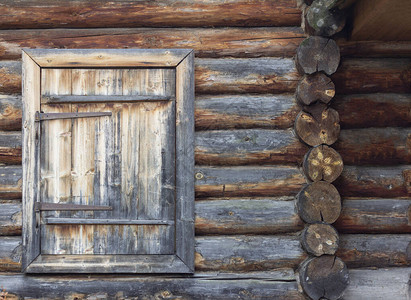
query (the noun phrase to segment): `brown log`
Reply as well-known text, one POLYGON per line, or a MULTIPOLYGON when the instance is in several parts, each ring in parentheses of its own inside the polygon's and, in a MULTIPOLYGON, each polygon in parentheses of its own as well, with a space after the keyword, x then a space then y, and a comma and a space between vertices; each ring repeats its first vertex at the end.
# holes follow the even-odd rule
POLYGON ((346 57, 362 57, 366 58, 375 57, 396 57, 400 58, 411 57, 411 41, 387 41, 389 42, 381 41, 358 41, 348 40, 344 38, 337 38, 336 41, 340 48, 341 56, 346 57))
POLYGON ((21 166, 2 166, 0 169, 0 199, 21 199, 22 183, 22 170, 21 166))
POLYGON ((307 153, 304 158, 303 164, 303 168, 304 172, 308 179, 315 182, 322 180, 326 181, 330 183, 334 181, 341 175, 343 168, 343 161, 340 155, 332 148, 325 145, 321 145, 310 149, 307 153))
POLYGON ((21 242, 21 237, 0 237, 0 272, 21 272, 22 247, 21 242))
POLYGON ((344 199, 342 212, 339 218, 334 225, 340 233, 411 233, 411 200, 405 199, 371 199, 365 200, 349 199, 351 200, 344 199))
POLYGON ((13 95, 0 95, 0 130, 14 131, 15 130, 21 130, 22 108, 21 96, 13 95))
POLYGON ((297 50, 296 59, 296 66, 300 73, 305 74, 311 74, 322 71, 329 75, 333 74, 336 71, 340 61, 340 54, 339 49, 337 45, 334 40, 320 37, 316 36, 311 36, 302 41, 300 45, 297 50))
POLYGON ((303 187, 296 197, 296 206, 298 214, 305 222, 310 224, 314 223, 323 222, 329 224, 334 223, 339 217, 341 210, 341 198, 336 188, 332 184, 322 181, 311 183, 303 187))
POLYGON ((299 83, 297 87, 296 93, 296 97, 299 102, 303 105, 309 105, 316 102, 316 101, 320 101, 327 104, 335 95, 335 88, 334 84, 329 77, 322 73, 315 73, 311 75, 305 75, 299 83))
POLYGON ((346 15, 344 11, 342 11, 335 7, 337 0, 314 0, 312 4, 308 7, 305 13, 305 29, 310 35, 325 36, 329 37, 339 32, 344 28, 345 24, 346 15))
POLYGON ((0 203, 0 235, 10 236, 15 235, 21 235, 22 217, 21 205, 18 203, 0 203))
MULTIPOLYGON (((293 197, 288 198, 264 199, 257 198, 251 199, 219 199, 197 200, 195 206, 196 218, 195 223, 197 235, 267 234, 288 233, 303 230, 304 224, 294 209, 293 197)), ((411 233, 411 200, 401 199, 344 199, 342 213, 334 225, 340 233, 411 233)), ((21 235, 21 205, 13 201, 9 201, 0 204, 0 235, 21 235)))
POLYGON ((21 131, 15 132, 10 132, 0 132, 0 163, 10 165, 14 165, 21 164, 22 151, 21 144, 22 144, 21 139, 21 131))
POLYGON ((176 1, 166 0, 158 2, 146 1, 131 2, 127 1, 115 1, 101 0, 90 2, 74 2, 67 0, 57 2, 46 0, 34 1, 6 0, 1 7, 0 14, 1 23, 0 28, 5 29, 30 28, 58 28, 64 27, 68 28, 107 27, 199 27, 238 26, 299 26, 301 22, 301 12, 297 6, 296 2, 281 0, 273 2, 268 0, 258 1, 231 0, 217 3, 209 0, 195 1, 176 1))
POLYGON ((300 283, 304 291, 310 298, 310 299, 317 300, 323 299, 336 300, 341 298, 345 290, 349 284, 349 276, 347 267, 343 261, 338 257, 325 255, 327 256, 316 257, 307 259, 299 268, 299 273, 300 283))
POLYGON ((322 144, 332 145, 338 138, 340 132, 339 115, 337 111, 320 103, 318 103, 310 107, 305 107, 306 110, 311 109, 308 111, 303 111, 297 116, 294 129, 299 138, 305 143, 311 146, 316 146, 322 144))
POLYGON ((342 59, 341 65, 336 73, 331 77, 339 94, 368 93, 388 92, 391 93, 411 93, 411 58, 395 58, 375 59, 360 58, 356 59, 342 59))
POLYGON ((340 123, 342 128, 382 127, 411 127, 411 94, 358 94, 356 95, 340 95, 336 96, 331 105, 334 109, 338 111, 340 115, 340 123))
POLYGON ((203 28, 163 28, 159 29, 151 28, 85 29, 21 30, 12 30, 0 31, 0 60, 20 59, 22 48, 67 48, 72 49, 105 48, 189 48, 194 49, 196 57, 210 58, 229 57, 260 57, 264 56, 293 57, 299 44, 304 38, 303 32, 300 27, 264 27, 251 30, 244 28, 227 28, 221 29, 215 28, 211 29, 203 28))
POLYGON ((330 255, 334 255, 338 247, 339 241, 338 233, 333 226, 326 224, 311 224, 306 227, 301 234, 301 243, 304 249, 310 254, 316 256, 320 256, 325 254, 330 255))
MULTIPOLYGON (((200 58, 196 60, 195 73, 196 93, 201 94, 224 94, 247 93, 251 92, 256 93, 279 93, 294 92, 300 77, 291 58, 264 58, 234 59, 204 59, 200 58)), ((21 63, 16 61, 4 61, 0 63, 0 93, 21 93, 21 63)))

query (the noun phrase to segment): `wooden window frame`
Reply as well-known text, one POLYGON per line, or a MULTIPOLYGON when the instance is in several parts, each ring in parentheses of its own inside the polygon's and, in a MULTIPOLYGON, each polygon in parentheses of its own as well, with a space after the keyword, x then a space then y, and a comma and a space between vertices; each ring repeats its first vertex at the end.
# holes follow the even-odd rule
POLYGON ((23 167, 23 252, 22 267, 24 272, 31 273, 185 273, 194 273, 194 75, 194 52, 190 49, 129 49, 125 50, 115 49, 86 49, 76 50, 64 49, 60 50, 48 49, 24 49, 22 54, 23 68, 23 151, 22 155, 23 167), (39 126, 35 119, 35 112, 40 110, 41 87, 41 68, 122 68, 124 67, 167 67, 176 69, 176 204, 176 220, 175 253, 171 255, 42 255, 40 248, 40 225, 37 226, 35 203, 40 200, 39 183, 40 173, 39 146, 39 126))

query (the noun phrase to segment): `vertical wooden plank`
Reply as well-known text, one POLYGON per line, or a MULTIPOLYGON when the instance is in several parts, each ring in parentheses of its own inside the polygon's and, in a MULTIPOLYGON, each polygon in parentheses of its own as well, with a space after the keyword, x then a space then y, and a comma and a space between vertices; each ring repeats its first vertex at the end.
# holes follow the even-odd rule
POLYGON ((23 139, 22 159, 23 169, 22 203, 23 209, 23 250, 22 265, 23 271, 40 253, 40 240, 39 229, 36 225, 36 216, 34 210, 34 203, 39 201, 38 187, 39 179, 39 136, 38 125, 35 121, 35 113, 40 110, 40 85, 41 73, 40 68, 23 50, 22 58, 23 66, 22 77, 23 109, 23 117, 22 121, 23 139))
MULTIPOLYGON (((61 203, 70 202, 71 194, 71 120, 52 120, 41 123, 41 137, 40 187, 40 191, 41 202, 61 203)), ((67 69, 43 69, 41 81, 41 95, 66 95, 71 93, 71 70, 67 69)), ((54 248, 59 248, 58 244, 60 240, 58 235, 47 232, 47 226, 42 226, 41 243, 46 246, 41 249, 54 248)), ((71 112, 71 104, 53 105, 41 104, 41 111, 54 113, 71 112)), ((41 217, 52 216, 57 217, 61 214, 58 212, 42 212, 41 217)))
POLYGON ((176 250, 177 255, 185 263, 190 271, 194 272, 194 73, 194 53, 192 52, 176 67, 176 99, 177 103, 176 108, 176 177, 176 250))
POLYGON ((154 69, 127 69, 123 70, 123 95, 150 95, 175 96, 175 69, 173 68, 165 69, 167 68, 158 68, 154 69))

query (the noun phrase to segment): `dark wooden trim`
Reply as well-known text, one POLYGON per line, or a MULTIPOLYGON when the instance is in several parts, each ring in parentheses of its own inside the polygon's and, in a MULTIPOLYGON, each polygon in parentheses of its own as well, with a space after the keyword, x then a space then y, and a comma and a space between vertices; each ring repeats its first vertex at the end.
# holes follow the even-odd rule
POLYGON ((108 225, 112 224, 119 225, 174 225, 174 221, 162 220, 135 220, 113 219, 96 219, 74 218, 45 218, 44 224, 58 224, 62 225, 67 224, 93 224, 108 225))
POLYGON ((103 95, 105 96, 99 95, 89 95, 85 96, 79 95, 51 95, 47 96, 41 96, 41 104, 62 103, 67 103, 102 102, 123 102, 146 101, 168 101, 172 99, 172 97, 165 96, 151 95, 103 95))

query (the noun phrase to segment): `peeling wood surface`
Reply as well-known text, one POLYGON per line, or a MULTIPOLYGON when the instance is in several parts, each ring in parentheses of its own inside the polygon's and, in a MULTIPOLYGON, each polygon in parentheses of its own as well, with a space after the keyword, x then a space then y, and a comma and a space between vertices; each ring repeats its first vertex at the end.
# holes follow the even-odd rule
POLYGON ((22 244, 21 237, 0 237, 0 272, 20 272, 21 268, 22 260, 22 244))
POLYGON ((21 49, 25 47, 34 48, 63 48, 76 49, 99 48, 139 48, 143 49, 150 48, 189 48, 195 50, 196 57, 260 57, 265 56, 292 57, 304 36, 302 29, 298 27, 264 27, 251 30, 244 28, 215 28, 211 29, 203 28, 171 28, 154 29, 156 28, 86 29, 14 30, 0 31, 0 60, 20 59, 21 55, 21 49))
POLYGON ((65 27, 69 28, 104 27, 194 27, 243 26, 299 26, 301 22, 301 12, 295 1, 281 0, 274 1, 267 0, 257 1, 231 0, 217 3, 211 0, 191 1, 181 1, 164 0, 159 2, 143 1, 138 2, 101 0, 90 2, 80 3, 67 0, 57 2, 48 0, 21 1, 5 0, 0 10, 1 22, 0 29, 31 28, 52 28, 65 27))
MULTIPOLYGON (((304 224, 295 211, 293 197, 268 199, 264 198, 254 198, 248 199, 238 198, 216 199, 205 199, 196 201, 195 206, 196 217, 195 221, 196 235, 268 234, 291 233, 303 230, 304 224)), ((344 199, 342 213, 334 225, 340 233, 390 233, 394 234, 405 233, 411 233, 411 200, 405 199, 388 199, 344 199)), ((0 235, 21 235, 21 206, 15 201, 9 201, 0 204, 0 235)))

